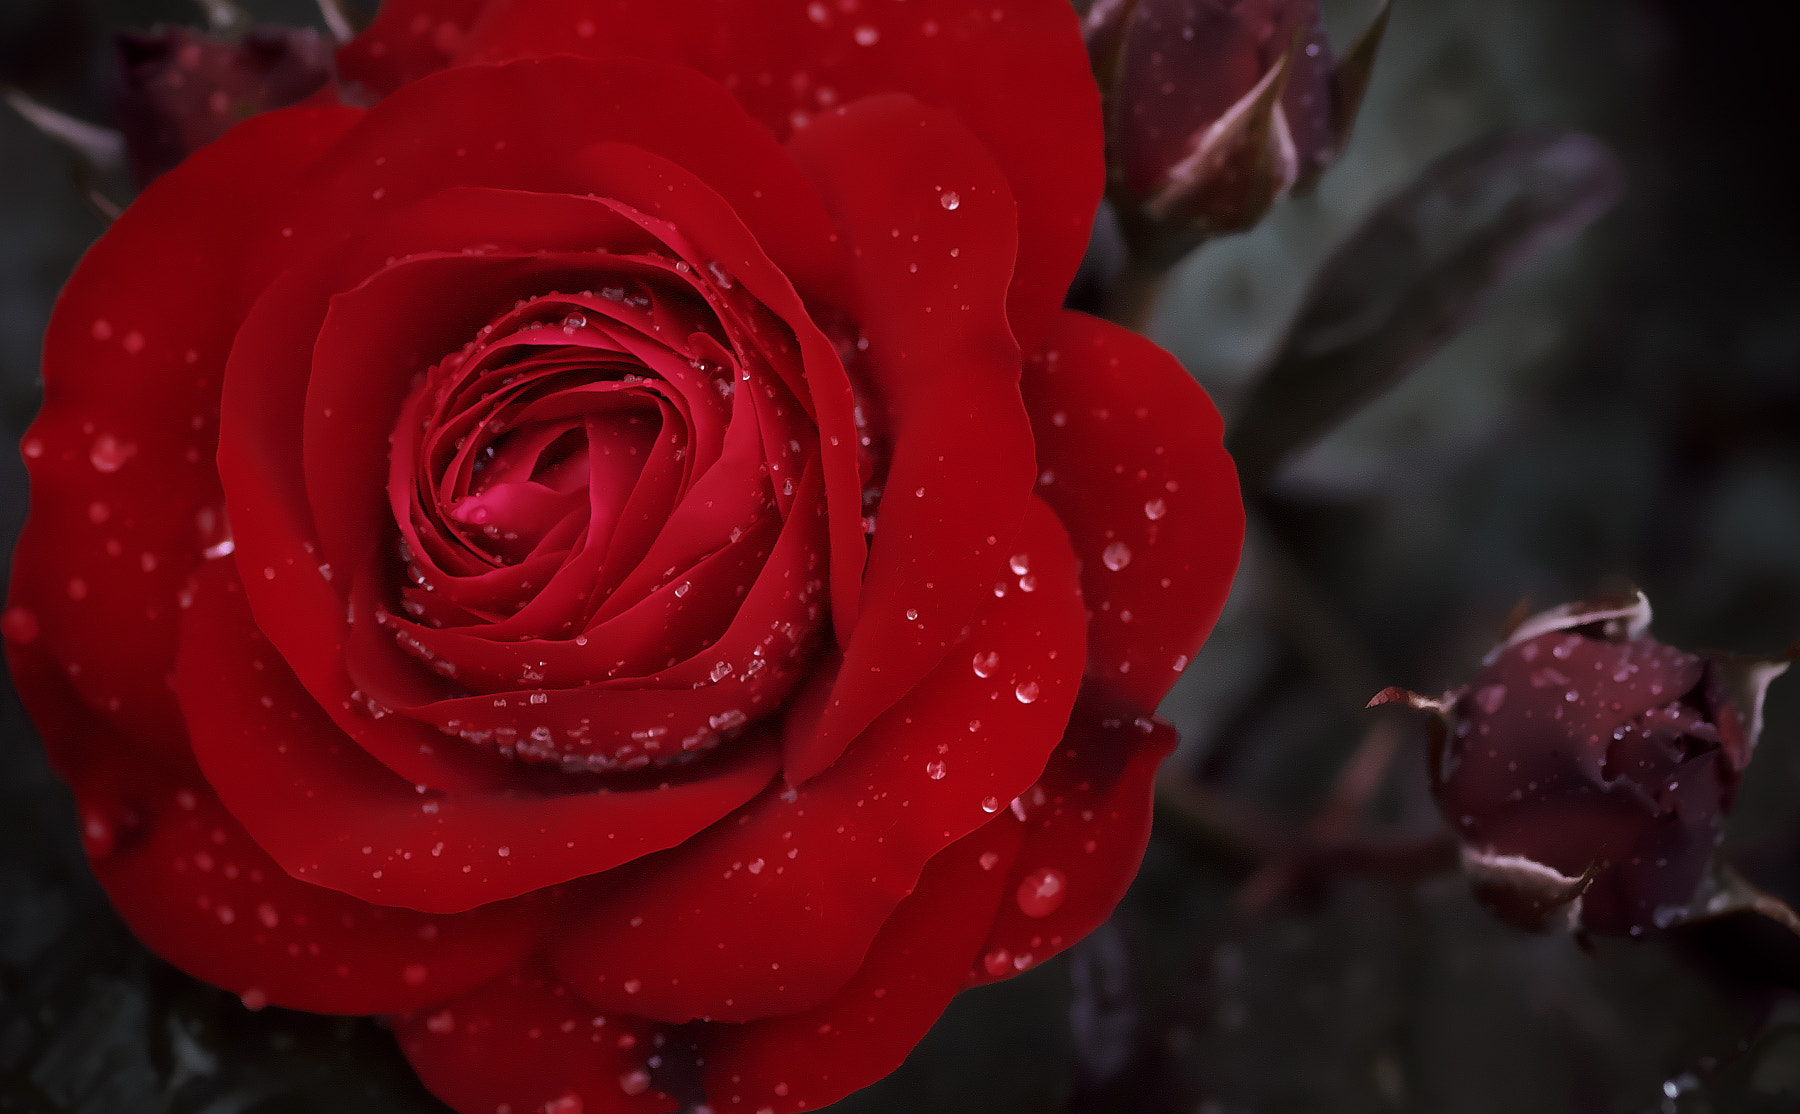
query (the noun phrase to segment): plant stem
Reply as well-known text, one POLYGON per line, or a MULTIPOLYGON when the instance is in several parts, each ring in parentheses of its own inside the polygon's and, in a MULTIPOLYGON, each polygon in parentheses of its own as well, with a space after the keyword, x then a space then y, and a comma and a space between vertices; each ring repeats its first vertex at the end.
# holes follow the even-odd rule
POLYGON ((1170 264, 1146 260, 1140 253, 1132 252, 1108 292, 1104 315, 1111 321, 1135 332, 1147 335, 1162 288, 1172 268, 1170 264))

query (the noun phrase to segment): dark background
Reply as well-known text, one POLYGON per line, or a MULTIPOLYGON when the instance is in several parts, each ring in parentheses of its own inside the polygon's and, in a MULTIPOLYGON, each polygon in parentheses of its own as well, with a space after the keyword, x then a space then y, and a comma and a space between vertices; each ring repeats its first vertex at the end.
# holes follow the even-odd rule
MULTIPOLYGON (((1335 658, 1420 691, 1439 691, 1467 675, 1521 597, 1542 605, 1632 583, 1651 594, 1659 638, 1684 646, 1775 653, 1800 634, 1800 227, 1793 174, 1800 5, 1713 0, 1400 0, 1351 151, 1313 198, 1282 203, 1256 232, 1211 243, 1176 273, 1152 329, 1231 408, 1276 346, 1321 258, 1376 204, 1439 154, 1501 125, 1574 126, 1605 139, 1628 167, 1629 192, 1613 214, 1512 276, 1462 337, 1281 472, 1220 631, 1164 709, 1185 735, 1178 768, 1204 773, 1215 789, 1302 822, 1316 810, 1369 721, 1326 677, 1335 658), (1273 536, 1347 638, 1309 647, 1278 621, 1293 582, 1269 572, 1273 536)), ((962 999, 897 1076, 843 1105, 850 1111, 1166 1110, 1192 1114, 1410 1110, 1454 1113, 1800 1110, 1800 961, 1778 936, 1742 924, 1638 944, 1523 935, 1490 920, 1454 875, 1409 882, 1312 876, 1252 917, 1229 912, 1244 866, 1163 825, 1121 916, 1078 955, 962 999), (1096 1086, 1114 1055, 1127 1057, 1136 1089, 1096 1086)), ((109 911, 80 858, 72 806, 10 694, 0 741, 0 1111, 434 1111, 376 1024, 242 1008, 145 954, 109 911)), ((103 224, 73 187, 66 153, 0 110, 0 505, 6 549, 27 505, 15 444, 37 405, 37 345, 57 288, 103 224)), ((0 0, 0 79, 95 122, 110 119, 109 28, 201 20, 185 0, 0 0)), ((1774 686, 1767 729, 1729 833, 1728 852, 1760 885, 1800 902, 1800 680, 1774 686)), ((1428 832, 1436 825, 1412 735, 1366 818, 1386 831, 1428 832)), ((1335 41, 1346 43, 1373 7, 1368 0, 1326 4, 1335 41)), ((246 0, 262 20, 315 23, 315 9, 299 0, 246 0)))

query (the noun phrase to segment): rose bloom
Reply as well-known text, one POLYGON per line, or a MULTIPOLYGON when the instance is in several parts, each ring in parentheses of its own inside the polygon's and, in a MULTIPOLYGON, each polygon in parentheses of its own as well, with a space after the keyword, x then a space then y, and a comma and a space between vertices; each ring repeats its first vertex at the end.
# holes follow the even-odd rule
POLYGON ((812 1110, 897 1067, 958 990, 1040 965, 1105 919, 1134 874, 1149 832, 1152 775, 1174 734, 1152 714, 1215 620, 1237 560, 1243 517, 1216 410, 1173 359, 1136 335, 1060 308, 1103 188, 1100 108, 1073 10, 1061 0, 416 2, 391 4, 342 55, 338 94, 247 120, 151 185, 86 256, 61 298, 46 338, 44 410, 24 441, 33 493, 3 628, 20 689, 77 798, 93 868, 136 933, 167 960, 258 1005, 388 1017, 425 1084, 461 1111, 812 1110))

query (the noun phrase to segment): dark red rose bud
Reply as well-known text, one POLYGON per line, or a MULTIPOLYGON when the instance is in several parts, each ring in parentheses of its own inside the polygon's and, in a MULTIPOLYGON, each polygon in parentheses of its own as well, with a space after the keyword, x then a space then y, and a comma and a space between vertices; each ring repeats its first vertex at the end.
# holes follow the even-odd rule
POLYGON ((175 166, 189 154, 222 136, 231 126, 247 116, 296 103, 319 89, 331 78, 333 46, 315 30, 271 26, 252 28, 236 41, 226 41, 189 28, 166 28, 151 32, 126 31, 117 36, 122 81, 116 105, 133 173, 141 187, 175 166))
POLYGON ((1368 64, 1385 22, 1386 8, 1341 64, 1334 59, 1315 0, 1099 0, 1089 12, 1085 28, 1090 54, 1107 99, 1111 193, 1128 237, 1141 252, 1153 244, 1180 253, 1207 236, 1251 227, 1283 192, 1310 187, 1341 151, 1366 80, 1368 64))
POLYGON ((1403 701, 1441 716, 1431 753, 1431 778, 1437 802, 1463 842, 1463 862, 1479 897, 1505 919, 1522 926, 1633 935, 1688 919, 1760 730, 1763 694, 1787 662, 1758 662, 1718 655, 1687 653, 1649 638, 1650 604, 1642 594, 1564 605, 1528 619, 1489 655, 1484 668, 1467 684, 1437 700, 1389 688, 1371 703, 1403 701))

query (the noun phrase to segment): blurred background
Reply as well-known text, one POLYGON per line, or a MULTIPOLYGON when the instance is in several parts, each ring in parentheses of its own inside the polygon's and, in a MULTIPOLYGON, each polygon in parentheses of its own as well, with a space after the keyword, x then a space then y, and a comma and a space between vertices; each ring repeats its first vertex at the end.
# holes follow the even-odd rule
MULTIPOLYGON (((1398 384, 1287 461, 1261 486, 1244 573, 1217 634, 1163 709, 1184 736, 1171 770, 1211 801, 1243 802, 1278 822, 1303 827, 1319 813, 1374 722, 1389 724, 1398 754, 1367 796, 1363 824, 1401 840, 1437 831, 1417 724, 1360 709, 1381 685, 1439 692, 1469 676, 1521 599, 1541 607, 1601 590, 1641 586, 1655 603, 1657 637, 1680 646, 1776 654, 1800 633, 1800 217, 1783 155, 1795 133, 1794 55, 1800 6, 1753 0, 1399 0, 1349 152, 1310 198, 1282 200, 1256 230, 1210 242, 1175 271, 1149 327, 1233 413, 1279 350, 1314 276, 1335 247, 1436 157, 1506 125, 1579 129, 1606 142, 1626 167, 1626 193, 1609 215, 1513 272, 1460 334, 1398 384)), ((1726 921, 1639 943, 1525 935, 1490 918, 1454 873, 1280 865, 1279 875, 1191 815, 1161 815, 1142 876, 1116 919, 1079 950, 1009 983, 964 995, 899 1074, 836 1108, 848 1112, 1178 1111, 1182 1114, 1417 1111, 1464 1113, 1800 1111, 1800 947, 1764 922, 1726 921)), ((9 692, 0 744, 0 1112, 435 1111, 378 1024, 243 1008, 164 966, 135 944, 85 870, 70 801, 9 692)), ((5 110, 0 114, 0 541, 8 552, 27 504, 16 444, 38 404, 38 344, 57 289, 105 221, 84 197, 69 154, 5 110)), ((204 22, 190 0, 0 0, 0 81, 88 121, 112 121, 115 28, 204 22)), ((1728 831, 1727 854, 1753 881, 1800 903, 1800 680, 1774 685, 1766 730, 1728 831)), ((1327 27, 1341 48, 1368 22, 1375 0, 1327 0, 1327 27)), ((241 0, 260 21, 322 27, 305 0, 241 0)))

